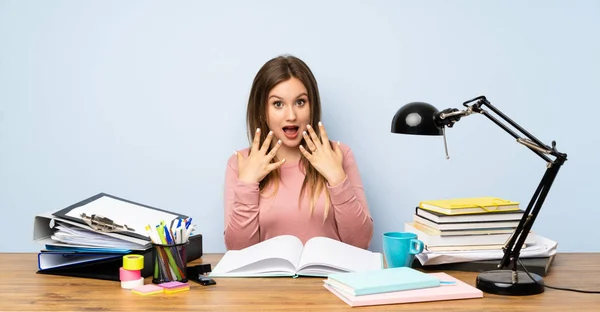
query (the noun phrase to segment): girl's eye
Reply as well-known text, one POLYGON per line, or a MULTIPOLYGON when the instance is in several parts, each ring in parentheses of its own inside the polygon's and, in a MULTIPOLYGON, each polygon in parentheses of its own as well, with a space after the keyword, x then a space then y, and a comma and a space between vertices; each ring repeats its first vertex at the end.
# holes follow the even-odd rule
POLYGON ((299 106, 301 106, 305 105, 306 101, 307 100, 301 99, 299 100, 295 103, 299 106))
POLYGON ((274 106, 278 108, 282 107, 283 105, 283 103, 279 101, 277 101, 273 103, 274 106))

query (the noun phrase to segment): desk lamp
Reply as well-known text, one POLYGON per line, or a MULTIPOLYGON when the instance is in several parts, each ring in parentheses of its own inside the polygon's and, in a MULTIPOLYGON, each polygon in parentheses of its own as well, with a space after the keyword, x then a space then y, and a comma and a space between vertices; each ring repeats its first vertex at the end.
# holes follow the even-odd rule
POLYGON ((391 133, 422 135, 443 135, 446 158, 449 159, 445 133, 445 127, 451 128, 461 118, 475 113, 482 114, 515 138, 517 142, 527 147, 546 162, 547 168, 524 213, 516 229, 503 247, 503 255, 497 270, 485 271, 478 274, 476 282, 476 287, 484 292, 501 295, 530 295, 542 293, 544 289, 544 284, 541 276, 524 271, 517 270, 517 262, 519 262, 520 251, 541 208, 553 182, 560 168, 567 159, 567 155, 556 150, 556 142, 552 141, 551 147, 545 145, 497 109, 483 95, 463 103, 466 109, 462 110, 451 108, 439 111, 432 105, 422 102, 414 102, 406 104, 397 111, 392 121, 391 133), (527 138, 522 137, 483 108, 486 107, 527 138), (548 155, 554 156, 553 161, 548 155))

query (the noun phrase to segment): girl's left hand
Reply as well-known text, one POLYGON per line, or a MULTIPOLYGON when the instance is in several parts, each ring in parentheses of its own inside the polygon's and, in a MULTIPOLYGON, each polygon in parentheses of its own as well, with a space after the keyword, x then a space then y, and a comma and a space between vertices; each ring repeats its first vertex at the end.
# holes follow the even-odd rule
POLYGON ((322 122, 319 122, 319 127, 321 138, 319 138, 313 128, 309 125, 307 125, 308 134, 305 130, 303 136, 309 150, 308 152, 301 144, 299 148, 301 152, 322 176, 323 175, 328 182, 330 186, 334 186, 342 182, 346 176, 342 165, 343 155, 340 147, 339 142, 332 147, 322 122))

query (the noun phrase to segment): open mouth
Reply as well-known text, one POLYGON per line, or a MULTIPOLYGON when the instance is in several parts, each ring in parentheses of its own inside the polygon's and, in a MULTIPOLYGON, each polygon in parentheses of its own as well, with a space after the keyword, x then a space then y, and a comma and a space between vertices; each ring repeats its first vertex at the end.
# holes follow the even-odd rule
POLYGON ((299 128, 298 126, 287 126, 282 128, 285 134, 288 139, 293 139, 297 137, 299 128))

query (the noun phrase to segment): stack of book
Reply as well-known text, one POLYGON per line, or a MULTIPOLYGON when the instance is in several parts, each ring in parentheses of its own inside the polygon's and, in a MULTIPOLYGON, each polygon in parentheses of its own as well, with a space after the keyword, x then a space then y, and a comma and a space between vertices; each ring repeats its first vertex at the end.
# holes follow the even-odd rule
POLYGON ((408 267, 400 267, 375 270, 330 274, 324 282, 324 287, 351 307, 407 303, 431 301, 483 298, 482 291, 455 278, 445 273, 424 273, 408 267))
POLYGON ((405 230, 417 234, 419 240, 423 241, 426 250, 431 251, 491 250, 501 250, 518 225, 524 211, 520 209, 518 202, 492 197, 478 197, 476 198, 460 198, 441 200, 434 200, 422 201, 416 208, 412 223, 405 223, 405 230))
MULTIPOLYGON (((517 202, 494 197, 479 197, 475 198, 461 198, 423 201, 416 207, 413 222, 405 224, 405 231, 416 233, 419 240, 423 241, 425 251, 428 256, 422 259, 438 259, 435 261, 422 263, 418 260, 413 262, 412 267, 435 270, 449 270, 478 272, 496 269, 504 246, 516 229, 524 213, 517 202)), ((545 277, 555 256, 552 250, 544 251, 549 246, 542 246, 544 240, 548 243, 554 243, 538 235, 531 233, 527 237, 522 247, 521 260, 529 271, 545 277), (524 258, 524 254, 530 250, 533 257, 524 258), (537 239, 542 239, 542 245, 538 244, 537 239)))

